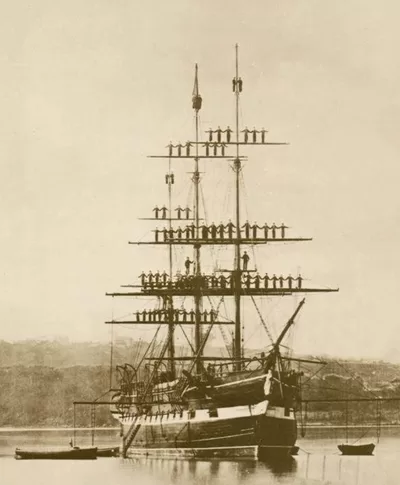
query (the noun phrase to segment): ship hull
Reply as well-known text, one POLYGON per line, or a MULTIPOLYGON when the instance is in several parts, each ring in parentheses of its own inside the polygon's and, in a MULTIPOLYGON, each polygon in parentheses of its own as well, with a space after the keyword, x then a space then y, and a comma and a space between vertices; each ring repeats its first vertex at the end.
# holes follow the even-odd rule
POLYGON ((124 439, 123 447, 125 456, 138 456, 171 457, 208 459, 212 458, 251 459, 266 459, 272 457, 289 455, 297 437, 296 422, 293 413, 281 408, 273 408, 267 409, 267 403, 261 403, 255 406, 244 406, 218 409, 218 416, 210 417, 208 410, 196 410, 196 416, 189 418, 189 412, 184 412, 182 416, 176 415, 151 417, 147 416, 121 418, 124 439))

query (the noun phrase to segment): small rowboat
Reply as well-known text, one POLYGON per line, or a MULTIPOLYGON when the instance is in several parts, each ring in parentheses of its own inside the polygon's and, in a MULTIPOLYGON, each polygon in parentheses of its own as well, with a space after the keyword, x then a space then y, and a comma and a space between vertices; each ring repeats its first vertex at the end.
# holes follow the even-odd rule
POLYGON ((72 448, 64 450, 23 450, 16 447, 15 454, 15 459, 40 459, 63 460, 93 460, 97 458, 97 447, 92 447, 90 448, 72 448))
POLYGON ((351 455, 355 456, 372 455, 375 448, 375 446, 372 442, 368 444, 360 445, 348 445, 346 444, 338 445, 338 449, 341 451, 342 455, 351 455))

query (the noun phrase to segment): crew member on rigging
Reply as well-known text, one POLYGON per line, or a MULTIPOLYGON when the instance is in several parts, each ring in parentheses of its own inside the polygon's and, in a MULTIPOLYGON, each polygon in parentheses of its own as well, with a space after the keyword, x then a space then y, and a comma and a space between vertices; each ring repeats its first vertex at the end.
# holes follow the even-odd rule
POLYGON ((257 130, 256 130, 255 126, 254 129, 252 131, 253 139, 253 143, 256 143, 257 141, 257 133, 261 133, 257 130))
POLYGON ((235 227, 235 226, 230 219, 228 223, 226 226, 228 233, 228 238, 231 239, 233 238, 233 230, 235 227))
POLYGON ((231 135, 233 132, 233 131, 230 127, 229 125, 225 131, 226 135, 226 140, 229 144, 231 140, 231 135))
POLYGON ((248 143, 249 132, 250 134, 251 130, 250 130, 246 127, 242 132, 244 133, 244 142, 247 143, 248 143))
POLYGON ((218 143, 222 143, 221 142, 222 129, 221 129, 219 125, 217 131, 216 129, 217 139, 218 143))
POLYGON ((162 214, 162 219, 166 219, 167 213, 167 207, 166 209, 165 204, 160 210, 160 211, 162 214))
POLYGON ((155 218, 158 219, 159 214, 160 210, 157 205, 153 210, 154 213, 155 211, 155 218))
POLYGON ((220 239, 224 239, 224 237, 225 227, 223 223, 221 222, 218 226, 218 231, 220 239))
POLYGON ((259 227, 255 222, 252 227, 252 236, 255 240, 257 237, 257 230, 259 227))
POLYGON ((241 258, 243 261, 243 271, 247 271, 249 259, 250 259, 249 254, 248 256, 247 251, 244 251, 244 253, 241 258))
POLYGON ((139 277, 141 281, 141 284, 144 288, 146 285, 146 275, 143 270, 139 277))
POLYGON ((241 227, 244 228, 245 232, 245 236, 247 239, 250 238, 250 230, 251 226, 248 220, 247 220, 245 224, 241 227))
POLYGON ((189 141, 187 141, 185 146, 186 148, 186 156, 188 156, 189 158, 190 154, 190 150, 191 146, 193 146, 191 142, 189 141))
POLYGON ((267 133, 267 129, 266 131, 263 127, 260 132, 261 134, 261 142, 264 143, 265 143, 265 134, 267 133))
POLYGON ((174 145, 172 143, 171 141, 169 145, 167 145, 167 147, 169 150, 169 156, 172 156, 173 155, 173 151, 174 145))
POLYGON ((211 225, 209 231, 210 229, 211 237, 212 239, 216 239, 217 235, 217 227, 214 222, 211 225))
POLYGON ((189 275, 190 271, 190 267, 192 263, 193 265, 193 261, 190 261, 190 259, 188 256, 187 259, 185 261, 185 265, 186 275, 189 275))
POLYGON ((182 209, 180 205, 174 210, 177 212, 177 218, 180 219, 181 219, 181 215, 184 210, 185 209, 182 209))

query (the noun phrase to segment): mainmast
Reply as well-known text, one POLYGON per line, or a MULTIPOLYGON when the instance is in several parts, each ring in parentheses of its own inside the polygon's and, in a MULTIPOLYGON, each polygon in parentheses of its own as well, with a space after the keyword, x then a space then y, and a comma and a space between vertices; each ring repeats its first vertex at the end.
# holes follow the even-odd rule
MULTIPOLYGON (((163 309, 168 312, 168 355, 169 359, 168 364, 169 371, 171 375, 171 379, 175 379, 176 375, 175 356, 175 342, 174 344, 175 327, 173 315, 174 315, 173 298, 172 294, 162 298, 163 304, 163 309)), ((166 178, 166 182, 168 186, 168 206, 169 222, 168 227, 171 232, 172 228, 172 185, 174 182, 174 177, 171 168, 171 159, 169 159, 168 172, 166 178)), ((169 244, 169 271, 170 279, 172 280, 173 265, 172 258, 172 244, 169 244)))
MULTIPOLYGON (((242 161, 248 158, 240 154, 240 147, 286 145, 286 142, 271 142, 266 138, 267 130, 249 130, 246 126, 241 133, 239 123, 239 105, 243 84, 239 71, 238 45, 236 45, 235 74, 232 85, 235 96, 235 137, 229 126, 225 129, 209 129, 207 141, 199 141, 199 112, 202 107, 202 98, 199 93, 197 63, 195 67, 194 86, 192 96, 192 107, 195 112, 195 140, 189 141, 184 145, 169 143, 167 154, 152 155, 148 158, 169 159, 169 170, 166 176, 169 200, 168 207, 154 207, 155 216, 149 219, 167 223, 167 227, 154 229, 154 241, 130 241, 129 244, 169 245, 169 273, 143 273, 139 276, 140 284, 128 284, 121 287, 133 289, 107 293, 111 296, 132 297, 162 297, 163 309, 137 311, 135 316, 129 320, 111 320, 108 324, 168 324, 168 338, 157 361, 168 361, 170 374, 175 378, 175 362, 183 358, 174 356, 174 326, 194 325, 194 345, 189 341, 193 356, 183 356, 184 360, 192 360, 197 374, 204 372, 203 362, 211 359, 203 356, 203 349, 213 325, 231 324, 235 326, 233 344, 233 361, 237 372, 243 367, 242 344, 241 297, 282 296, 298 293, 310 293, 339 291, 329 288, 304 287, 303 276, 261 274, 257 271, 248 269, 248 257, 246 253, 241 254, 241 247, 248 245, 265 245, 312 240, 304 237, 288 237, 286 224, 278 225, 265 222, 261 226, 256 223, 252 225, 247 221, 241 226, 240 185, 242 161), (200 218, 200 178, 199 163, 201 159, 211 159, 215 163, 222 160, 231 162, 235 175, 235 213, 232 220, 209 225, 200 218), (195 163, 192 178, 194 190, 193 213, 189 207, 175 209, 178 217, 172 217, 172 186, 175 177, 171 170, 172 158, 195 163), (234 246, 234 263, 231 271, 222 269, 220 276, 203 274, 200 260, 201 246, 234 246), (203 297, 234 297, 235 307, 235 321, 221 321, 218 317, 218 312, 203 310, 203 297), (185 274, 173 276, 172 245, 193 247, 193 262, 189 257, 185 263, 185 274), (185 308, 173 309, 174 297, 193 297, 194 307, 188 312, 185 308), (174 227, 173 220, 182 224, 184 219, 186 227, 174 227), (194 272, 190 275, 190 267, 194 262, 194 272), (208 326, 208 330, 202 332, 202 325, 208 326)), ((214 356, 211 360, 227 359, 214 356)))
POLYGON ((236 200, 236 213, 235 217, 236 229, 235 252, 234 269, 233 275, 235 283, 234 287, 235 307, 235 324, 234 347, 234 357, 236 361, 235 367, 237 371, 241 370, 242 347, 241 338, 242 340, 241 331, 241 263, 240 265, 241 256, 240 252, 241 240, 240 209, 240 183, 241 161, 239 154, 239 99, 242 88, 242 81, 239 77, 238 58, 238 44, 236 44, 236 65, 235 76, 233 80, 233 86, 235 94, 235 101, 236 107, 235 111, 236 117, 236 156, 233 167, 235 174, 236 200))
MULTIPOLYGON (((198 80, 198 67, 196 63, 195 68, 195 78, 192 99, 192 106, 195 111, 195 166, 193 175, 194 191, 194 219, 196 240, 199 241, 199 223, 200 219, 199 214, 199 187, 200 183, 199 160, 199 111, 202 106, 202 99, 199 93, 198 80)), ((194 246, 195 252, 195 270, 196 292, 194 296, 195 312, 195 355, 200 357, 202 352, 201 329, 201 317, 202 303, 200 283, 201 270, 200 259, 200 250, 201 246, 197 241, 194 246)), ((196 368, 197 374, 200 374, 202 369, 202 363, 200 359, 197 359, 196 368)))

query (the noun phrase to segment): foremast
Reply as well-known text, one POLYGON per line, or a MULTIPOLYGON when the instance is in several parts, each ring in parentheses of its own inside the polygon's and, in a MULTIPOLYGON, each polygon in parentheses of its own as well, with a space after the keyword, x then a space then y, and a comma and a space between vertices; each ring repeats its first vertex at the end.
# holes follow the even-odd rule
MULTIPOLYGON (((198 78, 198 66, 196 62, 195 69, 195 77, 192 98, 192 106, 195 112, 195 164, 193 176, 194 190, 194 219, 196 240, 199 240, 200 219, 199 212, 199 189, 200 183, 199 160, 199 112, 202 106, 202 99, 199 93, 198 78)), ((202 363, 200 358, 202 353, 201 315, 202 305, 202 300, 200 284, 201 276, 200 252, 201 246, 199 243, 194 243, 195 261, 195 278, 197 290, 194 296, 195 314, 195 356, 197 357, 196 364, 196 373, 200 374, 202 370, 202 363)))
MULTIPOLYGON (((163 298, 163 307, 164 305, 168 316, 168 333, 167 337, 168 347, 168 369, 171 375, 172 380, 176 378, 175 346, 174 338, 175 336, 175 325, 173 321, 174 309, 174 303, 172 293, 163 298)), ((168 169, 168 173, 166 177, 166 182, 168 186, 168 208, 169 218, 168 225, 170 232, 172 229, 172 186, 174 182, 174 178, 171 167, 171 160, 169 160, 168 169)), ((168 254, 169 258, 169 274, 172 278, 173 270, 173 264, 172 251, 173 245, 172 242, 169 246, 169 250, 168 254)))

